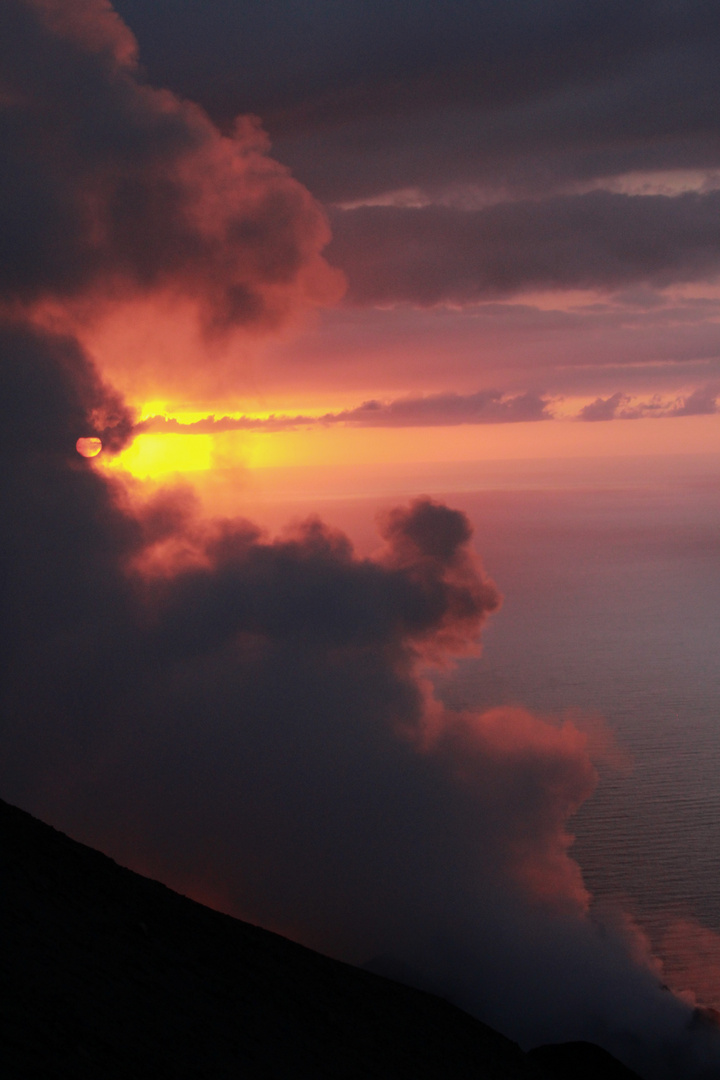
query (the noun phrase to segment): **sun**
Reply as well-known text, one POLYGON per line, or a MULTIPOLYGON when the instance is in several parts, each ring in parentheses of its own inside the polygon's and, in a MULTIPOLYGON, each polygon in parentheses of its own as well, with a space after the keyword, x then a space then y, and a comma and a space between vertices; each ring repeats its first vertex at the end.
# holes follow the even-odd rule
POLYGON ((102 450, 102 441, 96 437, 80 437, 76 443, 76 449, 79 454, 86 458, 96 457, 102 450))

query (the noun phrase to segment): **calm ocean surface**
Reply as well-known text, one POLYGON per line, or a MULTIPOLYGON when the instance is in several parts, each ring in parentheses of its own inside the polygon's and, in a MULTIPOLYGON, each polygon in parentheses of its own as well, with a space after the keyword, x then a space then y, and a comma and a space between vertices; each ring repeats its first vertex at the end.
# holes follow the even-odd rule
POLYGON ((483 657, 462 662, 454 675, 437 683, 443 697, 457 706, 484 706, 511 702, 549 713, 572 709, 603 717, 630 758, 628 769, 603 769, 599 788, 573 821, 577 842, 572 850, 595 897, 620 899, 657 940, 671 917, 689 917, 720 934, 720 471, 717 458, 673 463, 645 464, 645 475, 621 481, 622 471, 592 489, 489 491, 447 499, 469 512, 477 528, 477 548, 505 596, 504 606, 487 627, 483 657))

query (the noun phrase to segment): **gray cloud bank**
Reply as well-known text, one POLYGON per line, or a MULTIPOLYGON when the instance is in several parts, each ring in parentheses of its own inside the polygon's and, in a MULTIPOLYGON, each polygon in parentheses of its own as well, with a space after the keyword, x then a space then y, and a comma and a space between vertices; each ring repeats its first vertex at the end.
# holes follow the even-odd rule
POLYGON ((273 415, 268 418, 213 416, 186 423, 162 416, 152 416, 134 426, 134 433, 154 432, 211 434, 235 430, 281 430, 291 428, 343 424, 367 427, 451 426, 461 424, 490 424, 545 420, 550 418, 549 401, 540 394, 529 392, 512 396, 493 388, 466 395, 451 393, 429 395, 417 398, 405 398, 387 402, 369 400, 354 408, 315 417, 299 415, 273 415))
POLYGON ((577 418, 584 421, 602 421, 618 419, 668 418, 690 416, 715 415, 718 411, 717 399, 720 392, 715 384, 696 389, 687 395, 670 402, 658 397, 648 401, 638 401, 619 391, 606 398, 599 397, 582 408, 577 418))
POLYGON ((599 191, 570 197, 504 203, 473 211, 434 206, 420 208, 364 207, 333 214, 334 236, 329 256, 349 274, 349 301, 359 303, 459 304, 501 297, 529 289, 620 288, 639 281, 659 285, 714 276, 720 271, 720 192, 674 196, 632 196, 599 191))
POLYGON ((325 0, 313 0, 300 9, 288 0, 222 0, 209 6, 197 0, 165 0, 150 6, 137 0, 119 0, 118 9, 141 36, 141 58, 150 77, 200 101, 227 129, 237 112, 257 112, 271 134, 277 155, 318 197, 335 206, 399 194, 399 199, 428 205, 373 206, 334 212, 333 258, 350 274, 351 296, 359 303, 464 303, 530 288, 615 288, 637 282, 667 283, 716 277, 719 268, 717 232, 720 104, 720 22, 712 4, 702 0, 671 4, 648 0, 630 6, 611 0, 590 0, 579 8, 554 0, 544 4, 462 0, 443 10, 428 2, 348 3, 339 8, 325 0))
POLYGON ((5 162, 0 180, 0 284, 4 304, 27 309, 43 303, 83 300, 113 301, 123 297, 165 293, 192 301, 206 331, 213 333, 237 326, 265 329, 282 324, 294 310, 337 293, 337 278, 318 254, 330 236, 324 215, 308 192, 267 155, 267 137, 249 120, 224 138, 198 107, 139 82, 134 38, 108 5, 5 0, 0 9, 0 134, 5 162))
MULTIPOLYGON (((267 417, 209 415, 196 421, 186 422, 162 415, 151 416, 133 425, 132 436, 148 433, 184 434, 219 434, 232 431, 272 431, 329 426, 340 424, 357 427, 424 427, 529 422, 555 419, 552 409, 552 399, 532 391, 511 396, 493 388, 465 395, 454 393, 435 394, 417 398, 403 398, 388 402, 368 400, 355 408, 316 416, 274 414, 267 417)), ((600 397, 582 407, 575 418, 582 421, 595 421, 619 419, 659 419, 717 414, 719 389, 714 385, 707 385, 670 401, 658 395, 649 401, 642 401, 620 391, 605 398, 600 397)))
POLYGON ((202 102, 219 120, 227 122, 238 112, 254 111, 263 117, 282 155, 316 194, 331 200, 416 185, 430 187, 467 180, 531 188, 574 179, 614 175, 639 169, 717 167, 718 77, 716 58, 720 30, 713 4, 701 0, 669 5, 657 0, 644 0, 629 7, 615 0, 589 0, 580 8, 555 0, 539 5, 523 0, 462 0, 442 10, 428 0, 334 4, 327 0, 313 0, 299 8, 288 0, 219 0, 211 6, 196 0, 163 0, 150 6, 139 0, 118 0, 118 9, 140 36, 142 58, 152 78, 202 102))

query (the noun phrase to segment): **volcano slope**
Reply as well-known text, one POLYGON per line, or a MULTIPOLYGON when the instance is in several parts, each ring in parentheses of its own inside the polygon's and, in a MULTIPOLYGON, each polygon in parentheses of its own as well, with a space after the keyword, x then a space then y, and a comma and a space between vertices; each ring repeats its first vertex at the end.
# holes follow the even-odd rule
POLYGON ((278 936, 205 907, 127 869, 0 800, 0 917, 2 921, 0 1071, 4 1078, 166 1078, 170 1080, 279 1080, 371 1077, 386 1080, 540 1080, 582 1075, 589 1080, 621 1080, 635 1076, 603 1052, 582 1043, 553 1048, 549 1055, 524 1054, 513 1042, 441 999, 331 959, 278 936))

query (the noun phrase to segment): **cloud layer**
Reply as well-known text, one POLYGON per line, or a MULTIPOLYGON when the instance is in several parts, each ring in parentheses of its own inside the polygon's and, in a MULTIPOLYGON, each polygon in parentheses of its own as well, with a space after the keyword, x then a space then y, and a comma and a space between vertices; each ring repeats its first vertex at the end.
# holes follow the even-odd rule
MULTIPOLYGON (((268 417, 210 415, 194 421, 184 422, 167 415, 154 415, 134 424, 133 435, 148 433, 181 434, 218 434, 231 431, 275 431, 338 425, 386 428, 452 426, 463 424, 489 424, 522 423, 556 419, 552 399, 539 393, 509 394, 491 388, 470 394, 443 393, 417 398, 408 397, 387 402, 371 399, 354 408, 315 416, 273 414, 268 417)), ((659 395, 645 401, 619 391, 605 398, 600 397, 582 407, 573 418, 582 421, 605 421, 617 419, 657 419, 714 415, 718 410, 718 388, 711 383, 670 400, 659 395)))
MULTIPOLYGON (((336 364, 320 364, 341 395, 351 378, 363 397, 378 396, 380 386, 363 385, 344 359, 359 334, 363 366, 380 354, 374 378, 387 371, 390 353, 399 373, 381 392, 416 396, 439 390, 437 367, 451 364, 461 382, 444 384, 458 391, 491 384, 524 391, 539 385, 554 393, 577 394, 579 383, 605 398, 624 382, 630 393, 681 393, 712 378, 719 361, 716 318, 718 259, 716 219, 720 185, 718 43, 720 29, 712 5, 696 0, 673 5, 651 0, 629 6, 601 0, 584 3, 581 10, 560 2, 456 3, 441 12, 429 3, 347 3, 341 8, 319 0, 298 7, 288 2, 166 0, 149 6, 136 0, 119 0, 119 10, 140 35, 142 61, 151 78, 199 100, 228 132, 236 115, 251 110, 262 118, 276 153, 328 208, 336 233, 331 255, 349 276, 352 302, 339 336, 327 342, 336 364), (423 316, 440 305, 452 314, 452 326, 423 316), (605 378, 607 364, 629 367, 628 380, 605 378), (539 290, 558 297, 552 312, 533 295, 539 290), (388 330, 387 305, 408 307, 388 330), (430 332, 444 356, 426 357, 430 332), (511 296, 523 298, 497 312, 494 300, 511 296), (569 299, 581 289, 593 293, 584 306, 569 299), (507 366, 524 374, 511 383, 501 372, 507 366)), ((303 370, 313 369, 315 339, 303 354, 303 370)), ((282 373, 288 379, 298 368, 295 352, 282 373)))
POLYGON ((717 400, 719 391, 716 385, 709 385, 695 389, 690 393, 673 401, 664 400, 658 396, 649 401, 639 401, 619 391, 606 398, 598 398, 584 406, 580 411, 577 418, 584 421, 604 421, 617 419, 671 418, 676 417, 714 415, 718 410, 717 400))
POLYGON ((599 191, 581 195, 502 203, 476 210, 434 206, 411 208, 375 206, 337 212, 333 217, 334 237, 329 254, 349 274, 349 300, 363 304, 412 303, 424 306, 442 303, 460 304, 501 297, 529 289, 618 289, 633 283, 663 284, 701 279, 720 271, 719 192, 665 196, 633 196, 599 191))
POLYGON ((0 189, 0 286, 5 304, 27 310, 56 301, 82 300, 85 316, 90 299, 109 301, 160 292, 193 305, 206 332, 217 333, 237 326, 266 329, 282 324, 298 309, 339 294, 340 281, 318 254, 330 236, 324 216, 307 191, 267 154, 267 139, 251 118, 238 123, 229 136, 222 136, 198 107, 140 82, 133 37, 107 4, 89 3, 65 5, 58 0, 7 0, 0 16, 0 62, 3 74, 0 128, 6 162, 0 189))
POLYGON ((209 8, 198 0, 166 0, 149 8, 138 0, 119 0, 118 9, 141 37, 144 61, 155 79, 189 94, 226 122, 247 109, 264 117, 285 159, 322 198, 340 200, 414 186, 433 189, 460 182, 531 188, 646 169, 716 167, 720 164, 714 133, 718 121, 717 20, 711 6, 699 0, 674 5, 648 0, 632 6, 595 0, 576 10, 558 1, 537 6, 521 0, 503 4, 463 0, 442 13, 431 3, 348 3, 340 10, 326 0, 314 0, 300 10, 290 3, 223 0, 209 8))
POLYGON ((140 421, 133 429, 136 435, 147 432, 212 434, 236 430, 281 430, 299 427, 326 426, 337 424, 368 427, 451 426, 459 424, 489 424, 544 420, 550 418, 550 400, 537 393, 507 395, 498 390, 492 389, 465 395, 451 393, 430 395, 420 398, 405 398, 387 402, 368 400, 355 408, 316 416, 272 415, 266 418, 222 416, 217 418, 213 415, 191 422, 181 422, 174 418, 158 415, 140 421))

